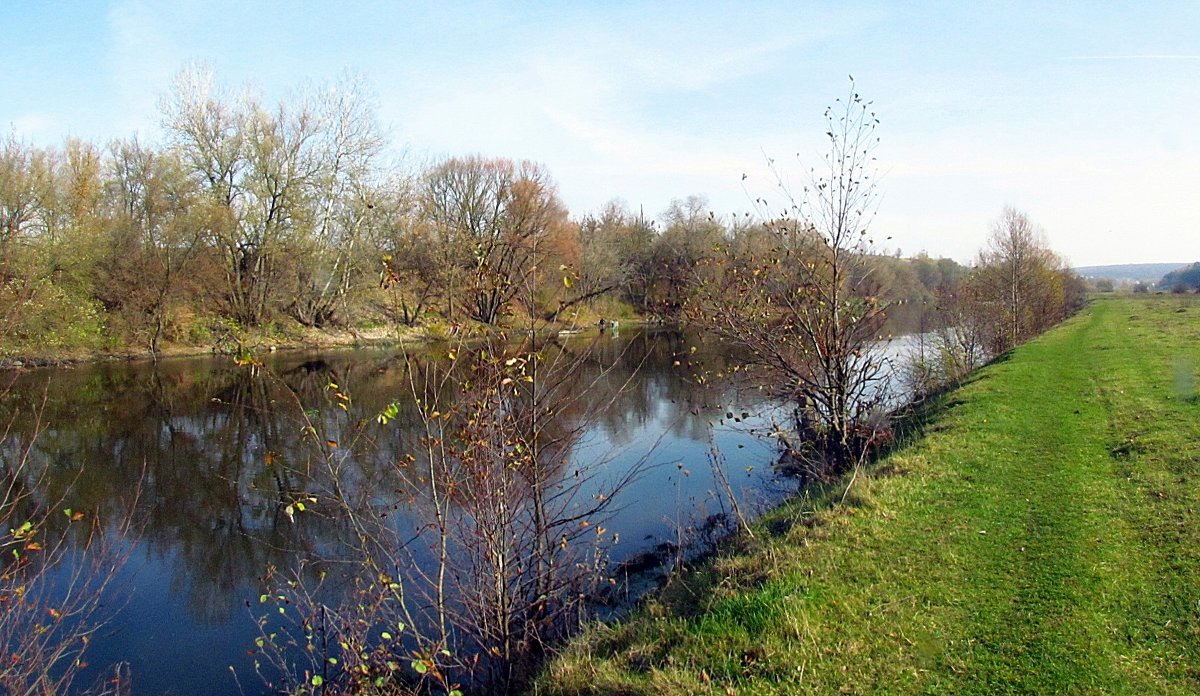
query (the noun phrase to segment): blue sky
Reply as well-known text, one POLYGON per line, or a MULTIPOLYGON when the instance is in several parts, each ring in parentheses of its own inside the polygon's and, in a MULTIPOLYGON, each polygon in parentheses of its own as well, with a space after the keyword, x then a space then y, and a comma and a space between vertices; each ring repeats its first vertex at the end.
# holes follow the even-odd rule
POLYGON ((615 196, 656 216, 673 198, 704 194, 717 214, 751 210, 753 197, 773 194, 765 156, 773 157, 797 182, 822 153, 823 107, 846 92, 849 74, 879 113, 881 193, 874 234, 902 250, 971 259, 1005 204, 1022 209, 1045 228, 1050 244, 1076 264, 1198 260, 1200 249, 1200 2, 891 2, 479 2, 184 2, 125 0, 113 2, 9 2, 0 7, 0 127, 39 144, 58 144, 69 134, 99 142, 136 133, 146 141, 159 138, 158 99, 188 62, 204 61, 233 89, 247 83, 273 101, 307 83, 329 81, 348 71, 364 76, 377 97, 379 118, 412 165, 438 156, 473 153, 539 161, 551 170, 565 202, 576 215, 595 210, 615 196))

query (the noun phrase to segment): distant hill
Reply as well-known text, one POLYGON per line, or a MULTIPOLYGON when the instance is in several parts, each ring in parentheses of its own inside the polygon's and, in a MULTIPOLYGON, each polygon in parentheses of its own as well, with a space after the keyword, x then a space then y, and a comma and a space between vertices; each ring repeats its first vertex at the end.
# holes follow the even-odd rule
POLYGON ((1164 275, 1158 286, 1162 289, 1172 289, 1181 284, 1191 289, 1195 289, 1200 288, 1200 262, 1172 271, 1164 275))
POLYGON ((1076 267, 1074 270, 1082 277, 1095 279, 1102 278, 1108 278, 1116 282, 1126 280, 1135 282, 1140 281, 1152 283, 1156 283, 1169 273, 1187 266, 1187 262, 1177 263, 1117 264, 1113 265, 1076 267))

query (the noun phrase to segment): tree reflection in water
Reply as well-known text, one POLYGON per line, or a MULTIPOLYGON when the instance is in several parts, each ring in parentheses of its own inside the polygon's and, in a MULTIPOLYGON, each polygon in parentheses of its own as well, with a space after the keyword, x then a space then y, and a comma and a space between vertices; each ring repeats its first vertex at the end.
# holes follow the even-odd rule
MULTIPOLYGON (((483 622, 478 580, 493 574, 489 567, 446 550, 457 578, 444 578, 445 615, 426 611, 438 593, 434 574, 441 545, 428 543, 429 530, 443 525, 442 535, 461 534, 486 512, 528 503, 537 491, 572 491, 541 502, 547 517, 575 523, 560 565, 597 567, 597 538, 621 561, 665 540, 692 515, 701 520, 714 483, 706 473, 710 439, 724 443, 731 473, 747 486, 770 486, 771 447, 720 423, 735 397, 728 388, 697 384, 696 374, 727 372, 720 347, 665 331, 628 333, 619 341, 605 337, 589 349, 586 340, 565 341, 554 383, 532 398, 525 392, 498 400, 494 388, 521 366, 504 364, 521 350, 510 346, 495 370, 465 390, 447 368, 445 347, 407 353, 374 350, 322 355, 278 355, 260 367, 236 365, 227 359, 161 361, 158 365, 110 364, 26 373, 0 406, 18 416, 5 448, 31 446, 31 459, 44 469, 47 494, 100 510, 107 520, 132 514, 143 531, 125 582, 133 594, 91 662, 130 660, 138 691, 225 692, 229 664, 245 675, 253 670, 256 628, 244 609, 246 600, 257 606, 266 572, 313 590, 313 601, 335 607, 337 594, 366 587, 362 569, 369 538, 387 541, 390 580, 404 583, 412 614, 405 622, 408 635, 434 636, 429 642, 405 643, 438 668, 473 658, 479 646, 438 625, 483 622), (538 453, 509 471, 484 455, 513 449, 496 417, 532 424, 519 438, 538 453), (644 463, 643 476, 619 493, 607 521, 578 517, 644 463), (43 433, 32 441, 33 423, 23 419, 48 381, 43 433), (453 431, 472 408, 492 414, 493 424, 477 424, 473 440, 453 431), (609 529, 605 535, 577 534, 583 521, 609 529), (162 626, 163 641, 143 637, 136 632, 162 626), (464 587, 475 587, 474 600, 448 596, 464 587), (450 658, 430 649, 444 644, 453 647, 450 658), (376 417, 394 407, 387 425, 376 417), (453 445, 452 457, 433 456, 453 445)), ((515 557, 546 556, 551 547, 561 549, 563 530, 541 521, 541 537, 484 542, 515 557)), ((565 589, 579 578, 554 583, 533 563, 534 569, 498 594, 565 589)), ((542 638, 504 635, 515 652, 542 638)), ((490 620, 492 638, 508 633, 511 618, 490 620)), ((739 410, 759 406, 753 395, 740 395, 739 410)), ((413 675, 411 660, 399 666, 413 675)), ((559 612, 547 603, 537 611, 559 612)))

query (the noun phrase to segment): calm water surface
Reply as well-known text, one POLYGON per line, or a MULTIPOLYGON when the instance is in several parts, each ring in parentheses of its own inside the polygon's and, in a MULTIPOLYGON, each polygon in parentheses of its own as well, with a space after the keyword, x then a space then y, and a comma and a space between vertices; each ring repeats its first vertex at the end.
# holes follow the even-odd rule
MULTIPOLYGON (((112 618, 93 642, 85 685, 120 661, 130 665, 135 694, 227 694, 262 690, 251 663, 262 582, 267 567, 293 568, 302 560, 338 558, 342 528, 332 516, 302 515, 290 521, 284 509, 294 492, 313 489, 312 441, 305 431, 305 417, 316 419, 327 433, 352 422, 369 424, 359 445, 339 444, 356 463, 361 485, 378 487, 380 497, 416 519, 422 496, 381 473, 419 441, 403 354, 391 349, 273 356, 262 371, 237 365, 229 358, 181 359, 152 364, 109 364, 23 372, 0 405, 16 424, 2 448, 9 458, 29 445, 36 470, 44 473, 47 496, 63 493, 77 510, 97 510, 109 521, 131 515, 141 533, 127 541, 130 556, 106 600, 112 618), (398 418, 384 427, 373 419, 393 401, 400 406, 398 418), (348 410, 337 408, 330 382, 352 397, 348 410)), ((769 407, 754 394, 696 381, 695 374, 721 372, 730 359, 719 346, 668 331, 627 332, 619 338, 602 337, 579 375, 579 385, 590 385, 584 408, 563 412, 564 429, 577 431, 570 454, 571 466, 599 473, 589 485, 600 491, 635 466, 641 475, 614 500, 606 527, 620 539, 609 551, 615 564, 660 545, 695 537, 709 516, 721 510, 712 462, 720 463, 742 504, 751 510, 778 500, 796 485, 772 473, 773 445, 760 435, 769 425, 769 407)), ((592 341, 573 338, 565 347, 582 351, 592 341)), ((432 361, 444 348, 409 355, 432 361)))

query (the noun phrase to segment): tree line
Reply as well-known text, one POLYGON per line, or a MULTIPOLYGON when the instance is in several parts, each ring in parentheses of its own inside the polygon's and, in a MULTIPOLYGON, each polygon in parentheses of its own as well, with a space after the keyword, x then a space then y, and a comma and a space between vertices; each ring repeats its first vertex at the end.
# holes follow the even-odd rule
POLYGON ((1156 285, 1160 290, 1168 290, 1174 294, 1181 294, 1189 292, 1200 292, 1200 261, 1172 271, 1164 275, 1156 285))
MULTIPOLYGON (((248 92, 236 94, 216 83, 211 73, 193 69, 182 72, 161 103, 163 142, 124 138, 101 145, 73 138, 57 148, 35 146, 10 135, 0 143, 0 321, 9 351, 82 349, 159 351, 165 342, 195 346, 236 343, 245 334, 300 326, 324 329, 389 324, 454 330, 462 326, 511 324, 517 316, 550 319, 631 315, 678 320, 699 281, 696 271, 727 247, 749 248, 760 243, 770 224, 756 218, 716 216, 700 195, 677 199, 654 220, 616 200, 597 212, 574 216, 565 208, 551 174, 537 163, 479 156, 452 157, 410 168, 391 158, 367 90, 355 80, 315 87, 273 105, 248 92)), ((948 259, 903 259, 873 255, 874 274, 893 299, 929 305, 938 291, 965 279, 969 270, 948 259)))

